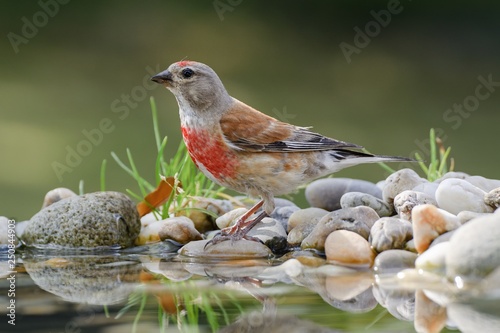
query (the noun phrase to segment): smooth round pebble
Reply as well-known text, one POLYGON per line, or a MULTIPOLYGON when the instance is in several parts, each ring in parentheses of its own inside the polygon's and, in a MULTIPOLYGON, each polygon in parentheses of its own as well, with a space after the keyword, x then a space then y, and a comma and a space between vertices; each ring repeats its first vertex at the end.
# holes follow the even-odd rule
POLYGON ((356 233, 346 230, 338 230, 331 233, 327 238, 325 242, 325 252, 327 260, 331 262, 347 265, 360 266, 364 266, 368 267, 372 266, 374 258, 374 253, 367 240, 356 233))
POLYGON ((370 207, 375 210, 380 217, 390 216, 394 213, 391 206, 382 200, 372 195, 366 193, 358 192, 349 192, 344 194, 341 198, 340 202, 341 208, 346 208, 362 206, 366 206, 370 207))
POLYGON ((383 200, 390 204, 392 204, 396 196, 403 191, 410 190, 421 184, 428 182, 419 176, 414 170, 406 168, 407 169, 402 169, 394 173, 387 177, 385 185, 383 191, 383 200))
POLYGON ((446 265, 447 275, 449 279, 454 279, 457 275, 465 279, 474 280, 481 279, 500 266, 500 215, 496 214, 491 215, 477 218, 470 221, 457 230, 450 240, 450 247, 446 256, 446 265))
POLYGON ((468 211, 463 211, 458 214, 457 215, 458 218, 461 224, 464 224, 469 221, 478 217, 491 215, 490 214, 492 213, 479 213, 468 211))
POLYGON ((410 222, 394 217, 383 217, 375 222, 371 229, 369 241, 374 250, 379 253, 391 249, 403 249, 407 241, 411 240, 413 236, 412 226, 410 222))
POLYGON ((432 241, 440 235, 446 232, 459 228, 461 225, 458 217, 434 206, 430 204, 415 206, 412 212, 413 238, 418 253, 424 252, 429 246, 432 241))
POLYGON ((216 224, 219 229, 223 229, 230 226, 234 224, 238 218, 245 214, 248 210, 249 209, 243 208, 236 208, 217 218, 216 220, 216 224))
POLYGON ((78 195, 68 188, 60 187, 61 188, 57 188, 50 191, 46 194, 42 205, 42 209, 49 206, 54 203, 59 201, 73 196, 77 196, 78 195))
POLYGON ((381 190, 374 184, 370 182, 362 180, 346 178, 325 178, 314 181, 308 185, 305 191, 305 195, 308 202, 311 206, 325 209, 329 211, 333 211, 341 208, 340 200, 343 195, 348 192, 360 192, 370 194, 378 198, 381 198, 381 190))
POLYGON ((190 257, 205 258, 241 259, 244 258, 266 258, 272 255, 271 249, 259 242, 242 239, 236 241, 228 240, 215 244, 211 244, 206 247, 208 240, 194 241, 187 244, 179 250, 179 254, 190 257))
POLYGON ((426 193, 409 190, 399 193, 394 199, 394 207, 399 216, 404 220, 411 221, 411 212, 414 207, 418 205, 427 204, 438 205, 435 199, 427 194, 426 193))
POLYGON ((436 192, 436 199, 439 207, 455 215, 463 211, 470 211, 480 213, 491 213, 494 209, 483 201, 486 192, 464 180, 451 178, 453 179, 446 179, 441 182, 436 192))
POLYGON ((408 251, 395 249, 385 251, 377 255, 374 261, 374 272, 378 274, 393 274, 405 269, 414 268, 415 266, 415 261, 417 258, 417 254, 408 251))
POLYGON ((118 246, 125 248, 133 245, 135 240, 139 233, 141 226, 135 203, 127 195, 117 192, 96 192, 77 196, 72 196, 54 203, 43 209, 31 218, 30 222, 26 227, 23 234, 23 241, 29 245, 39 247, 51 247, 56 246, 85 248, 90 249, 101 246, 118 246))
POLYGON ((316 223, 324 216, 329 213, 327 210, 315 207, 308 207, 310 208, 301 209, 295 212, 290 216, 288 224, 288 231, 292 230, 299 225, 305 223, 316 223))
POLYGON ((301 249, 314 248, 320 251, 324 251, 324 244, 328 235, 334 231, 339 230, 347 230, 355 232, 362 236, 363 238, 368 239, 371 227, 380 218, 372 208, 363 206, 352 208, 346 208, 331 212, 324 216, 317 224, 309 235, 301 242, 301 249))
POLYGON ((194 222, 188 218, 183 216, 169 218, 151 223, 142 229, 136 241, 136 245, 144 245, 150 243, 162 241, 168 239, 173 240, 181 244, 185 244, 191 241, 204 239, 195 227, 194 222))

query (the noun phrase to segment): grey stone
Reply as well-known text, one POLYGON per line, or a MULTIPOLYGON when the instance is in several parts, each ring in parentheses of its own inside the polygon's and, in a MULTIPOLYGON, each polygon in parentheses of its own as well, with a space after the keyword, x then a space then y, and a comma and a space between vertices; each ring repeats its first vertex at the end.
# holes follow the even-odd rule
POLYGON ((382 200, 372 195, 366 193, 358 192, 349 192, 344 194, 341 198, 340 203, 342 208, 345 208, 361 206, 367 206, 373 208, 377 213, 380 217, 389 216, 393 215, 393 210, 391 206, 382 200))
POLYGON ((446 173, 442 176, 442 177, 436 180, 435 182, 439 184, 440 183, 444 180, 449 179, 465 179, 469 177, 470 177, 470 175, 466 173, 462 172, 451 171, 446 173))
POLYGON ((374 184, 368 181, 345 178, 328 178, 317 180, 308 185, 305 191, 305 195, 307 200, 311 206, 325 209, 329 211, 333 211, 341 208, 340 201, 341 197, 346 193, 351 192, 360 192, 370 194, 378 198, 381 198, 381 190, 374 184))
POLYGON ((301 246, 303 249, 310 248, 314 248, 323 252, 325 241, 329 234, 337 230, 346 230, 356 232, 367 240, 369 236, 371 227, 380 218, 372 208, 364 206, 358 206, 360 207, 342 209, 328 213, 318 223, 311 233, 302 241, 301 246))
POLYGON ((369 241, 374 250, 378 252, 381 252, 392 249, 403 249, 407 241, 411 240, 413 236, 413 230, 410 222, 394 217, 383 217, 375 222, 370 232, 369 241))
POLYGON ((290 205, 286 206, 280 206, 275 208, 275 209, 270 216, 273 219, 278 221, 285 230, 287 230, 290 216, 295 212, 300 210, 300 208, 294 205, 290 205))
POLYGON ((308 224, 310 223, 314 225, 324 216, 329 213, 328 211, 323 209, 314 207, 302 209, 296 211, 290 216, 288 226, 288 231, 292 230, 296 227, 302 224, 308 224))
POLYGON ((27 245, 39 247, 51 247, 56 246, 79 248, 93 248, 103 246, 118 246, 125 248, 133 245, 140 230, 140 221, 134 202, 125 195, 117 192, 97 192, 78 196, 70 197, 57 202, 43 209, 32 217, 23 234, 23 240, 27 245))
POLYGON ((259 239, 265 243, 275 237, 281 237, 286 238, 287 234, 285 230, 281 224, 276 220, 272 218, 265 218, 255 225, 247 234, 249 236, 254 237, 259 239))
POLYGON ((464 179, 464 180, 481 189, 486 192, 489 192, 495 189, 500 187, 500 180, 494 179, 490 179, 480 176, 469 176, 464 179))
POLYGON ((488 275, 495 269, 500 266, 500 214, 492 214, 488 216, 480 217, 470 221, 457 230, 450 240, 450 247, 446 257, 446 266, 448 278, 453 279, 457 276, 471 280, 478 280, 488 275))
POLYGON ((374 265, 373 269, 376 274, 393 274, 403 270, 415 267, 415 260, 417 259, 417 255, 418 254, 403 250, 396 249, 392 250, 388 250, 381 253, 375 258, 374 265))
POLYGON ((419 176, 416 172, 411 169, 402 169, 392 174, 387 178, 383 191, 383 200, 392 205, 395 197, 400 193, 407 190, 411 190, 417 186, 421 184, 428 182, 419 176))
POLYGON ((422 192, 418 192, 410 190, 400 192, 394 199, 394 207, 396 211, 403 220, 411 221, 411 213, 413 208, 418 205, 427 204, 432 204, 436 206, 438 205, 434 198, 422 192))

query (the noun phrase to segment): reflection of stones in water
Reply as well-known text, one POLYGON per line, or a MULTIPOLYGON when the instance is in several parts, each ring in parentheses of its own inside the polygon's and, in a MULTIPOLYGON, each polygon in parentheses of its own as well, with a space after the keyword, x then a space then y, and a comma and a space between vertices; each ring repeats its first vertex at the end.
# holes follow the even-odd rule
POLYGON ((411 290, 386 289, 376 285, 373 288, 373 294, 376 299, 380 305, 387 309, 394 317, 400 320, 407 321, 414 321, 415 305, 415 292, 411 290))
POLYGON ((255 311, 247 314, 238 319, 236 322, 220 330, 219 333, 269 332, 278 333, 333 333, 340 332, 328 328, 322 327, 311 322, 306 321, 290 315, 271 314, 255 311))
POLYGON ((500 302, 498 299, 488 300, 482 298, 468 301, 467 304, 453 303, 448 305, 447 310, 449 319, 463 332, 500 332, 500 302))
POLYGON ((113 257, 67 257, 61 260, 54 258, 45 257, 41 259, 24 259, 24 265, 32 280, 41 288, 70 302, 104 305, 114 304, 126 299, 131 292, 133 287, 131 283, 138 281, 142 266, 134 262, 125 262, 113 257))

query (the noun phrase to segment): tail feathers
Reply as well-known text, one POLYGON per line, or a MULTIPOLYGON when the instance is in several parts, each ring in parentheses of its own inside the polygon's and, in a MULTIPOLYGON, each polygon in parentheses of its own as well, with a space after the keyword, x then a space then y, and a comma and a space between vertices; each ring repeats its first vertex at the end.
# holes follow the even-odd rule
POLYGON ((379 155, 375 155, 367 153, 361 152, 342 149, 337 149, 329 152, 332 157, 342 164, 349 165, 353 165, 367 163, 392 162, 416 162, 416 160, 410 158, 404 157, 395 156, 379 155))

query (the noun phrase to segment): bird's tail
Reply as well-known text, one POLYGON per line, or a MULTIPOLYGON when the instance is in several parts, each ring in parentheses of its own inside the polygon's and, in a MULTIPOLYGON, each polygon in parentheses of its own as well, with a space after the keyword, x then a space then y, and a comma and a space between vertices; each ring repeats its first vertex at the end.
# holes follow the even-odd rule
POLYGON ((415 162, 417 161, 411 158, 395 156, 379 155, 374 155, 369 153, 340 149, 329 152, 332 157, 337 160, 336 162, 342 166, 342 168, 360 164, 371 163, 396 162, 415 162))

